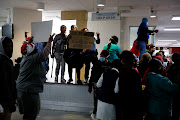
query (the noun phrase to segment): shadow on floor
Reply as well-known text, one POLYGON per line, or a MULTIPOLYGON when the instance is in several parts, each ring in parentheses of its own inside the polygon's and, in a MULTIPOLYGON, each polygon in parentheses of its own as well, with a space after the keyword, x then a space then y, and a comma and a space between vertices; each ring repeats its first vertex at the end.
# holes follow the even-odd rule
MULTIPOLYGON (((91 120, 90 117, 89 113, 73 112, 61 111, 45 110, 41 110, 39 115, 38 116, 36 120, 91 120)), ((12 119, 10 120, 22 120, 22 115, 20 115, 18 109, 16 112, 12 114, 12 119)))

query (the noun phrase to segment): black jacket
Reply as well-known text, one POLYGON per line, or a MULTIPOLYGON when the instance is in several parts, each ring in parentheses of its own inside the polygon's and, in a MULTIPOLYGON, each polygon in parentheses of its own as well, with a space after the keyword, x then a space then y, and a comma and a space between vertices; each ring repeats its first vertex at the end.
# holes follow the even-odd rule
POLYGON ((16 86, 14 78, 14 74, 13 65, 12 61, 5 56, 0 54, 0 103, 3 102, 1 103, 5 103, 13 101, 16 99, 16 86))
POLYGON ((115 104, 116 102, 116 94, 114 92, 115 85, 117 80, 119 76, 119 72, 114 69, 110 69, 106 71, 105 71, 103 75, 103 80, 101 89, 98 95, 98 99, 104 102, 111 104, 115 104))

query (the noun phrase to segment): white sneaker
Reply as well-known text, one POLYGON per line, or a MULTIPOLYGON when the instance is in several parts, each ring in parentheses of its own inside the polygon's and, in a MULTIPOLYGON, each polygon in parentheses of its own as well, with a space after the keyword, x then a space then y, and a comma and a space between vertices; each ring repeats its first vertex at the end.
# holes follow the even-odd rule
POLYGON ((96 120, 96 115, 92 113, 91 115, 91 119, 94 120, 96 120))
POLYGON ((0 113, 3 113, 4 111, 3 107, 2 107, 0 103, 0 113))

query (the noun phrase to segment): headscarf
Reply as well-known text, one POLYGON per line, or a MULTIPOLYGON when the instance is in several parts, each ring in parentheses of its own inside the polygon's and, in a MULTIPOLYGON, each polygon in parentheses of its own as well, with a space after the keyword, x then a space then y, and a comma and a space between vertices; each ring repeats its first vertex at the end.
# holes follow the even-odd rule
MULTIPOLYGON (((138 30, 137 35, 139 35, 140 31, 141 26, 142 27, 146 27, 148 30, 147 22, 148 24, 148 19, 147 18, 143 18, 142 21, 142 22, 139 27, 138 30)), ((147 33, 147 36, 149 40, 149 33, 147 33)))
POLYGON ((26 56, 33 52, 35 48, 35 45, 31 43, 24 43, 21 48, 21 53, 26 56))

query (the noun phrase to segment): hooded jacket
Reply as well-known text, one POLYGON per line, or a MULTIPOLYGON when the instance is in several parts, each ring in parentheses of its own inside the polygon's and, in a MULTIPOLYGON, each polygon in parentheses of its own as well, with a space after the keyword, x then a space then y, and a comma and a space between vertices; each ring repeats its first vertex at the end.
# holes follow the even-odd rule
POLYGON ((30 55, 30 54, 26 56, 23 56, 22 60, 20 64, 20 71, 19 75, 17 79, 17 90, 20 91, 31 93, 42 93, 43 91, 43 85, 45 77, 45 69, 41 63, 42 62, 46 60, 48 55, 49 55, 50 51, 51 43, 47 43, 46 48, 45 46, 44 51, 30 55))
POLYGON ((12 61, 5 53, 2 42, 5 38, 6 37, 2 37, 0 40, 0 103, 9 103, 11 101, 16 99, 16 87, 14 77, 13 71, 14 73, 13 67, 13 63, 12 61))
POLYGON ((138 39, 136 40, 141 41, 143 41, 148 42, 149 36, 150 34, 154 32, 154 31, 149 30, 147 25, 148 21, 148 19, 147 18, 143 18, 142 21, 142 22, 139 27, 138 29, 137 36, 138 34, 138 39))

